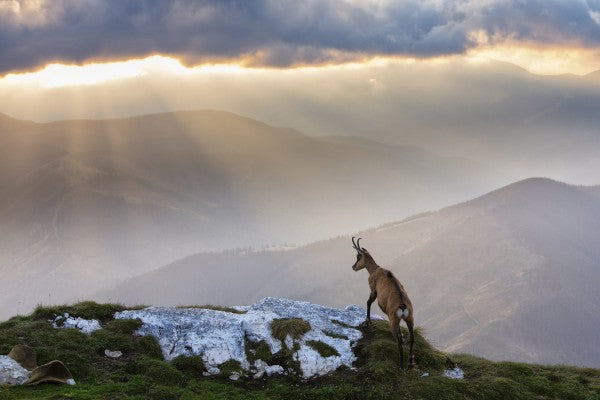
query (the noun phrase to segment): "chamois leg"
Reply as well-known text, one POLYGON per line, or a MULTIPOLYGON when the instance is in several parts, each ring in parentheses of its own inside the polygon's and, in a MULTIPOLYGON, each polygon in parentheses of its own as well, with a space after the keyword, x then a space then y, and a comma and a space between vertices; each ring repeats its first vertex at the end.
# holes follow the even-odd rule
POLYGON ((376 292, 371 292, 369 297, 367 301, 367 313, 366 322, 369 323, 370 323, 370 311, 372 303, 373 303, 377 296, 376 292))
POLYGON ((404 369, 403 358, 404 360, 403 349, 403 340, 401 331, 400 326, 400 319, 394 315, 390 320, 390 327, 393 335, 397 342, 399 353, 400 368, 403 370, 404 369))
POLYGON ((409 360, 408 367, 411 368, 414 366, 414 356, 413 352, 414 338, 414 332, 413 328, 414 322, 411 316, 406 321, 409 333, 409 342, 410 346, 409 355, 409 360))

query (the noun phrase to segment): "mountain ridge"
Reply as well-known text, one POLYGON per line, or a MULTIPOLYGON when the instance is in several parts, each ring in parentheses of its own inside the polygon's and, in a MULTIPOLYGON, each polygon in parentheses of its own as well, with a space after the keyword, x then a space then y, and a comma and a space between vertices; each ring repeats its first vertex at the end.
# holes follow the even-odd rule
MULTIPOLYGON (((468 352, 499 360, 505 359, 534 362, 600 365, 600 355, 593 350, 594 334, 600 326, 599 296, 594 288, 600 285, 600 273, 594 261, 599 259, 600 240, 593 234, 600 226, 600 198, 589 191, 588 187, 574 186, 544 178, 532 178, 515 183, 469 201, 356 233, 380 265, 392 269, 403 283, 415 305, 417 322, 430 332, 432 340, 443 349, 455 352, 468 352), (563 326, 578 326, 577 341, 565 336, 563 326), (561 313, 553 316, 552 304, 561 313), (546 329, 550 339, 541 338, 546 329), (579 315, 571 310, 582 310, 579 315)), ((100 298, 136 302, 161 302, 166 305, 207 301, 205 295, 219 302, 251 302, 264 295, 284 296, 335 306, 345 303, 363 304, 368 294, 366 278, 349 270, 353 260, 349 238, 343 236, 282 252, 275 251, 225 255, 203 254, 192 256, 128 281, 103 294, 100 298), (218 291, 226 276, 233 294, 228 297, 218 291)))

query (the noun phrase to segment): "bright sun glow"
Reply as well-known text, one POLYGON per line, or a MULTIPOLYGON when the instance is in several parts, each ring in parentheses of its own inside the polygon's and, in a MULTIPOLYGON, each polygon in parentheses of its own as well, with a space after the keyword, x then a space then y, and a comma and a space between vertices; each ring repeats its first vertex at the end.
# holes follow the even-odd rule
POLYGON ((472 61, 497 60, 511 63, 519 66, 535 74, 546 75, 556 75, 569 73, 580 75, 584 75, 600 69, 600 50, 596 49, 590 49, 562 47, 552 47, 528 46, 521 44, 512 44, 508 43, 500 45, 478 47, 468 52, 468 58, 472 61))
POLYGON ((243 68, 234 64, 212 64, 191 68, 186 67, 178 60, 174 58, 156 55, 142 59, 136 59, 118 62, 94 63, 79 65, 51 64, 38 71, 23 73, 14 73, 6 75, 0 82, 38 85, 45 88, 53 88, 66 86, 89 85, 95 85, 114 80, 146 76, 152 74, 159 74, 182 75, 194 73, 229 72, 240 72, 243 68))

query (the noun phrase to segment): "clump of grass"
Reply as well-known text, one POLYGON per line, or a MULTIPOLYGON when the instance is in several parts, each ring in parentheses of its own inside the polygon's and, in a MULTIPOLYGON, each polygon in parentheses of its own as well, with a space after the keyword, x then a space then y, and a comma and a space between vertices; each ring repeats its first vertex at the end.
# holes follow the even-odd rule
POLYGON ((202 378, 203 374, 206 370, 204 363, 201 356, 185 356, 181 355, 172 360, 171 363, 174 367, 186 375, 191 376, 197 379, 202 378))
POLYGON ((239 373, 243 371, 242 370, 240 362, 236 360, 231 359, 217 366, 220 370, 220 374, 218 375, 225 377, 229 377, 232 373, 237 372, 239 373))
POLYGON ((128 309, 140 309, 146 307, 141 305, 130 307, 120 304, 113 303, 111 304, 101 304, 91 301, 86 301, 70 305, 46 306, 38 305, 30 317, 31 319, 38 320, 48 320, 53 319, 58 315, 62 315, 67 312, 70 316, 88 319, 96 319, 103 323, 113 319, 114 313, 128 309))
POLYGON ((270 365, 279 365, 288 370, 292 370, 296 372, 296 374, 301 375, 300 363, 294 356, 300 347, 298 343, 294 343, 292 349, 282 346, 281 350, 275 353, 271 353, 271 350, 269 346, 265 341, 253 342, 246 338, 245 341, 245 347, 247 359, 252 364, 259 359, 270 365))
MULTIPOLYGON (((363 327, 364 338, 360 341, 356 352, 361 363, 364 363, 364 369, 374 380, 381 381, 385 381, 391 375, 400 374, 399 356, 397 344, 389 329, 389 325, 387 321, 372 321, 370 326, 363 327)), ((445 367, 447 356, 443 353, 433 348, 424 338, 420 329, 414 329, 415 336, 414 353, 417 366, 426 369, 430 373, 434 371, 441 372, 445 367)), ((409 355, 408 340, 404 340, 404 367, 406 367, 409 355)), ((402 328, 402 332, 405 339, 408 339, 408 333, 406 329, 402 328)))
POLYGON ((273 337, 280 340, 284 342, 286 337, 289 335, 292 339, 299 339, 306 333, 312 329, 309 322, 299 318, 281 318, 279 319, 274 319, 271 324, 271 330, 273 337))
POLYGON ((211 310, 227 312, 237 314, 246 314, 246 311, 236 309, 232 307, 213 305, 207 304, 205 305, 193 305, 181 306, 177 306, 177 308, 192 308, 207 309, 211 310))
MULTIPOLYGON (((434 348, 426 339, 421 328, 417 326, 414 330, 414 354, 417 364, 425 366, 430 369, 437 371, 440 371, 448 367, 454 367, 454 363, 450 360, 446 354, 434 348)), ((402 332, 404 340, 404 349, 405 357, 408 357, 408 339, 409 337, 407 328, 402 328, 402 332)), ((389 326, 387 322, 381 321, 379 322, 384 324, 389 333, 389 326)))
POLYGON ((336 333, 331 331, 325 330, 324 329, 323 333, 328 336, 334 338, 347 340, 349 339, 348 336, 341 334, 336 333))
POLYGON ((282 366, 286 370, 292 370, 297 378, 302 375, 300 363, 295 355, 300 348, 299 343, 295 342, 292 348, 288 349, 286 346, 282 346, 282 349, 278 352, 272 355, 269 360, 265 360, 268 364, 273 365, 278 365, 282 366))
POLYGON ((321 356, 325 358, 333 356, 340 356, 339 352, 336 349, 329 345, 321 341, 311 340, 306 342, 306 344, 318 352, 321 356))
POLYGON ((185 380, 184 374, 175 367, 175 366, 168 362, 145 356, 141 356, 136 358, 133 362, 128 363, 126 368, 127 372, 137 375, 143 375, 152 382, 164 385, 170 385, 177 386, 182 384, 185 380))
POLYGON ((268 363, 269 365, 271 359, 273 355, 271 352, 270 346, 263 340, 258 342, 254 342, 245 337, 245 348, 246 356, 249 362, 252 363, 259 359, 268 363))
POLYGON ((143 323, 140 319, 118 319, 107 322, 104 328, 109 331, 128 335, 132 334, 141 327, 143 323))
POLYGON ((333 319, 331 322, 337 325, 347 328, 355 329, 355 327, 353 327, 350 325, 338 320, 333 319))

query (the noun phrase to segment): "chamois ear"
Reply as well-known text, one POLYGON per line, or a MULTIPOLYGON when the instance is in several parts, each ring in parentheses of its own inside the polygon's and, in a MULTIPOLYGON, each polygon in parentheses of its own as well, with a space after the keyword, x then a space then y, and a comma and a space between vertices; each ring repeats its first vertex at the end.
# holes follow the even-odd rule
POLYGON ((369 254, 368 250, 366 248, 362 247, 361 250, 363 252, 369 254))

